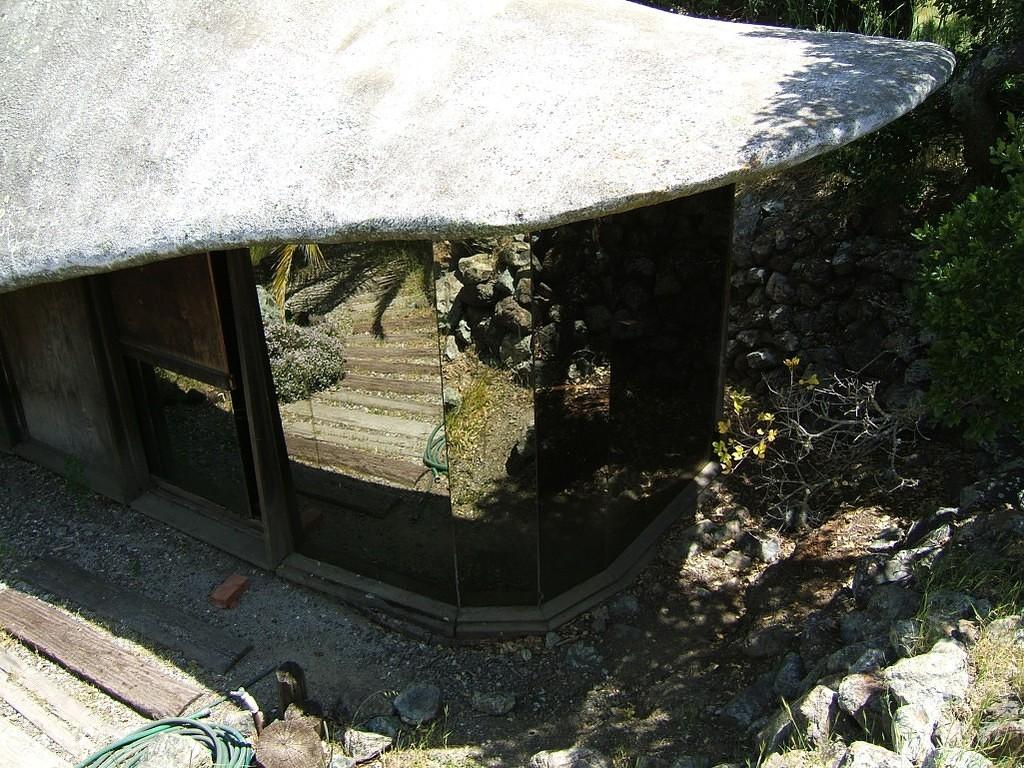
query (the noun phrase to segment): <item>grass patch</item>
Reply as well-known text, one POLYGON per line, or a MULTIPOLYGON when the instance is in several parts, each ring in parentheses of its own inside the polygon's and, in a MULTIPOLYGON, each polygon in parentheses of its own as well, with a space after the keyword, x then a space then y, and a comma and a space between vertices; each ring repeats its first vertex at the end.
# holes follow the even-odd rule
POLYGON ((486 428, 488 416, 494 403, 496 387, 500 373, 494 369, 484 365, 478 365, 474 371, 470 383, 461 393, 462 401, 460 407, 445 416, 446 437, 450 453, 459 456, 466 456, 480 444, 480 438, 486 428))

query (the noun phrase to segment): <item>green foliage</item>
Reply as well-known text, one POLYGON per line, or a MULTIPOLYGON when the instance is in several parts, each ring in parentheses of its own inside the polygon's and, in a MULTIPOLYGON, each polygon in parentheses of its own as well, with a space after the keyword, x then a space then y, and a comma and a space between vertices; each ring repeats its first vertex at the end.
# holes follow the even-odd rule
POLYGON ((325 323, 308 327, 282 321, 275 318, 264 318, 264 329, 269 359, 278 400, 283 403, 308 398, 312 393, 332 387, 343 375, 343 345, 329 324, 325 323))
POLYGON ((963 428, 968 437, 978 440, 992 439, 1001 429, 1024 429, 1024 156, 1024 127, 1011 115, 1008 120, 1009 140, 1000 140, 992 150, 993 161, 1006 177, 1006 189, 978 188, 968 199, 941 218, 937 225, 924 227, 916 234, 930 246, 924 261, 917 305, 921 324, 936 338, 928 353, 934 379, 926 400, 936 417, 944 424, 963 428))
POLYGON ((980 47, 1024 38, 1024 4, 1017 0, 937 0, 933 4, 937 11, 940 23, 953 23, 962 25, 967 33, 966 40, 970 47, 980 47))

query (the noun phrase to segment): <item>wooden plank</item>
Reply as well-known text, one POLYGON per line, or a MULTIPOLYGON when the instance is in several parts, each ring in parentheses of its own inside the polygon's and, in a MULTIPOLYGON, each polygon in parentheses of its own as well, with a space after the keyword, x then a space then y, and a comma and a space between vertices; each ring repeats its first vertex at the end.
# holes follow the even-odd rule
POLYGON ((37 728, 51 740, 77 759, 83 758, 96 751, 97 745, 86 737, 73 731, 66 723, 33 697, 30 693, 13 682, 5 675, 0 675, 0 697, 28 721, 37 728))
POLYGON ((415 375, 433 375, 440 380, 440 369, 438 361, 431 363, 400 360, 381 360, 370 357, 345 355, 345 370, 361 372, 406 374, 415 375))
POLYGON ((362 374, 347 374, 342 381, 342 386, 348 389, 364 390, 370 392, 421 395, 429 395, 440 398, 441 392, 440 381, 398 379, 393 377, 380 378, 362 374))
POLYGON ((24 664, 7 652, 0 651, 0 670, 10 679, 40 699, 47 702, 54 711, 66 722, 72 725, 87 736, 101 743, 109 742, 117 733, 97 717, 80 701, 66 692, 43 673, 24 664))
MULTIPOLYGON (((377 341, 356 342, 346 340, 345 357, 376 360, 402 361, 433 364, 435 371, 439 366, 439 352, 436 344, 421 344, 403 347, 398 345, 377 341)), ((355 337, 361 340, 365 337, 355 337)))
POLYGON ((387 480, 403 487, 413 488, 423 484, 422 478, 428 471, 425 465, 378 455, 356 449, 329 445, 289 434, 288 450, 292 456, 311 462, 317 462, 344 469, 365 476, 387 480))
POLYGON ((396 436, 375 432, 367 432, 323 423, 317 424, 315 428, 308 422, 296 422, 286 418, 284 424, 286 443, 293 435, 341 447, 347 447, 416 460, 422 455, 426 441, 425 437, 396 436))
POLYGON ((72 563, 44 556, 29 564, 21 574, 24 579, 47 591, 115 622, 121 622, 156 644, 180 652, 206 669, 224 674, 252 647, 251 643, 233 636, 186 612, 175 606, 157 601, 142 593, 126 589, 109 580, 93 574, 72 563))
POLYGON ((439 392, 435 392, 435 403, 429 403, 403 398, 386 397, 341 389, 343 390, 328 390, 314 395, 312 401, 315 407, 317 403, 324 403, 338 405, 346 405, 374 410, 387 411, 425 417, 429 420, 437 422, 441 420, 443 408, 442 402, 439 392))
POLYGON ((6 768, 67 768, 67 764, 51 751, 38 743, 12 723, 6 720, 0 720, 0 764, 6 768))
MULTIPOLYGON (((379 433, 391 433, 413 437, 425 440, 436 425, 429 422, 400 417, 369 413, 359 410, 321 403, 314 406, 312 415, 317 424, 331 424, 348 426, 379 433)), ((280 406, 282 416, 299 421, 310 419, 310 411, 308 402, 296 402, 280 406)))
POLYGON ((0 627, 44 655, 147 717, 158 719, 183 713, 205 690, 190 683, 177 680, 153 663, 115 644, 109 636, 39 600, 10 589, 0 592, 0 627))

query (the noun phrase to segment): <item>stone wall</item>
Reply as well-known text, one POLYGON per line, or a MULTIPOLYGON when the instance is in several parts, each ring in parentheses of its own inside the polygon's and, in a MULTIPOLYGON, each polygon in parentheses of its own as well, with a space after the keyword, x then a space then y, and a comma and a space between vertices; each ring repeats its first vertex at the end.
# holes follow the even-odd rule
POLYGON ((921 257, 908 236, 887 238, 866 234, 855 218, 845 216, 827 199, 806 202, 747 194, 738 197, 729 318, 729 340, 726 353, 727 379, 737 384, 754 389, 765 375, 784 370, 783 359, 796 356, 820 372, 853 372, 882 381, 883 398, 896 403, 906 402, 927 379, 927 369, 919 357, 922 345, 910 322, 909 299, 921 257))

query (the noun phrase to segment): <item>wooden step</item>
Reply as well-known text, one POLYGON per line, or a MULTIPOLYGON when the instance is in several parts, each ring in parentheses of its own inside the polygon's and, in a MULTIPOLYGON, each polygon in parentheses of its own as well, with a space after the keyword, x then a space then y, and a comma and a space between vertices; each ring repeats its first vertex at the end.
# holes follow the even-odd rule
POLYGON ((360 476, 385 480, 401 487, 426 489, 427 483, 426 476, 429 472, 425 465, 411 461, 386 457, 357 449, 319 443, 294 435, 288 441, 288 451, 291 456, 312 462, 318 461, 360 476))
POLYGON ((312 427, 314 422, 317 427, 344 426, 378 434, 383 433, 402 435, 425 440, 436 425, 429 422, 416 420, 399 416, 371 413, 357 409, 322 402, 315 404, 311 413, 307 402, 297 402, 281 406, 282 419, 287 420, 289 424, 308 424, 312 427))
POLYGON ((368 341, 361 341, 367 337, 355 337, 360 339, 359 343, 347 344, 345 351, 346 356, 371 359, 405 361, 423 363, 432 363, 437 367, 439 359, 437 344, 402 347, 378 340, 368 341))
POLYGON ((284 417, 282 421, 286 444, 293 437, 325 444, 351 448, 401 458, 417 460, 423 452, 426 442, 425 438, 405 435, 388 435, 322 424, 318 424, 315 428, 308 422, 293 422, 284 417))
POLYGON ((429 395, 441 398, 441 382, 436 380, 399 379, 392 376, 387 378, 353 373, 345 376, 340 383, 339 388, 350 390, 360 390, 369 392, 420 395, 429 395))
POLYGON ((345 357, 344 366, 346 371, 359 372, 402 374, 432 376, 436 377, 440 387, 440 367, 437 359, 430 363, 375 359, 368 357, 351 355, 345 357))
POLYGON ((173 677, 153 662, 141 655, 119 646, 106 634, 40 600, 8 588, 0 592, 0 627, 37 651, 144 715, 156 719, 183 714, 201 696, 207 693, 205 689, 173 677))
POLYGON ((38 698, 17 684, 6 675, 0 675, 0 697, 24 718, 70 755, 79 760, 95 752, 99 745, 84 735, 75 731, 47 706, 46 700, 38 698))
POLYGON ((408 395, 387 397, 346 390, 329 390, 315 394, 312 399, 315 408, 317 404, 342 405, 380 411, 387 411, 420 417, 424 420, 439 423, 443 417, 443 406, 440 391, 434 391, 434 403, 410 399, 408 395))
POLYGON ((175 606, 152 599, 147 595, 124 587, 106 578, 91 573, 70 562, 44 556, 29 564, 21 575, 25 580, 65 601, 89 610, 110 621, 122 623, 157 645, 180 652, 206 669, 224 674, 252 647, 251 643, 235 637, 188 613, 175 606))

